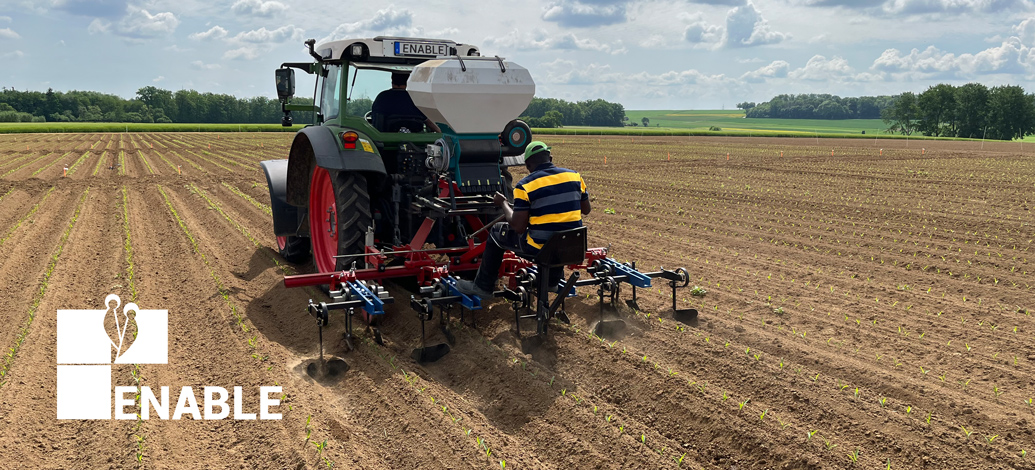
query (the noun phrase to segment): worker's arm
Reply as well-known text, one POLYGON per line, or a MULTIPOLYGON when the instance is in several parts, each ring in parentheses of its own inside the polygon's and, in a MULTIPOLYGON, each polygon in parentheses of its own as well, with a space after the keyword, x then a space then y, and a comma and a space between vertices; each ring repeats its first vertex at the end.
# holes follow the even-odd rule
POLYGON ((529 219, 529 212, 526 210, 514 211, 503 194, 497 192, 494 196, 494 204, 503 210, 506 220, 511 230, 518 233, 522 233, 527 230, 529 219))
POLYGON ((580 179, 581 199, 580 203, 581 205, 581 213, 584 215, 588 215, 591 211, 591 206, 588 194, 586 190, 586 185, 580 174, 580 179))

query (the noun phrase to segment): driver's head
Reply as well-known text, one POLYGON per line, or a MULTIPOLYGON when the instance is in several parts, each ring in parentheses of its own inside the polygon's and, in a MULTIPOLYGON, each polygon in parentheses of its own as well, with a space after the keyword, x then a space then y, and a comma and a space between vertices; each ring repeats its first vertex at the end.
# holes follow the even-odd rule
POLYGON ((392 73, 391 77, 392 87, 405 89, 406 87, 409 74, 405 73, 397 73, 392 73))

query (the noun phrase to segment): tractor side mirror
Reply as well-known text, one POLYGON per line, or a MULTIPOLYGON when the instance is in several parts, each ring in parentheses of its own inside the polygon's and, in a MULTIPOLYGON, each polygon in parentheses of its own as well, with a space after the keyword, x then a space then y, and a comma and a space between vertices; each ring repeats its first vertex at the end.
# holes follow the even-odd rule
POLYGON ((289 68, 281 68, 275 70, 276 85, 278 96, 281 101, 284 101, 293 97, 295 88, 295 79, 294 70, 289 68))

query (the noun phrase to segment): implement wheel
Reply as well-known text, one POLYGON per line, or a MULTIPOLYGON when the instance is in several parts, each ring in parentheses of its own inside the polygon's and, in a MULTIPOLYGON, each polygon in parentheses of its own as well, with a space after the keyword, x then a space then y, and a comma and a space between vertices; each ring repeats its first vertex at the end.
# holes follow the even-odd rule
POLYGON ((366 231, 372 224, 369 194, 365 177, 360 173, 345 171, 327 170, 318 166, 313 172, 310 189, 309 204, 310 237, 315 268, 319 272, 330 272, 348 269, 355 260, 358 265, 362 265, 362 257, 346 258, 335 258, 335 255, 363 254, 366 231))
POLYGON ((295 264, 304 263, 309 256, 310 252, 310 238, 293 236, 276 236, 280 256, 281 255, 286 261, 295 264))

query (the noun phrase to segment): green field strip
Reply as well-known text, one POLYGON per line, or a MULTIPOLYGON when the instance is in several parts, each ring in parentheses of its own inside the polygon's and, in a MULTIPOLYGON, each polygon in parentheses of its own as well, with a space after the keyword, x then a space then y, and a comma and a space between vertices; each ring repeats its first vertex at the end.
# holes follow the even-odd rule
POLYGON ((50 278, 65 247, 70 234, 76 223, 83 207, 84 202, 90 190, 88 187, 79 199, 74 213, 60 240, 57 248, 51 256, 50 261, 45 271, 38 290, 34 297, 28 312, 28 317, 21 327, 14 344, 5 355, 3 364, 0 368, 0 387, 7 383, 9 370, 27 336, 30 332, 40 304, 47 290, 50 278))

